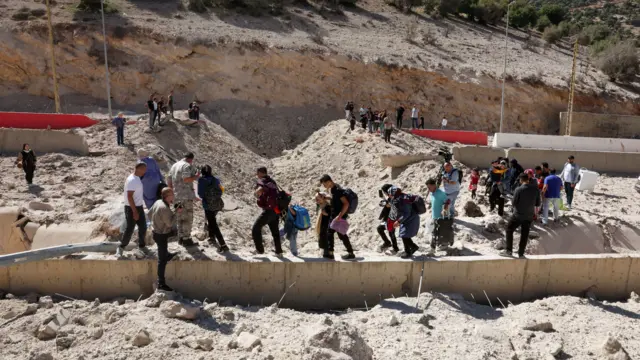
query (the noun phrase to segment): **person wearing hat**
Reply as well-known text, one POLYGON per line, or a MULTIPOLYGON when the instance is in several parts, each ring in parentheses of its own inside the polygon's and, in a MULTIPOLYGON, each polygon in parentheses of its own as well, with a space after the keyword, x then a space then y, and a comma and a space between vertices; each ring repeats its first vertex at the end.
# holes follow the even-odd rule
POLYGON ((126 123, 126 119, 121 111, 112 121, 112 124, 116 127, 117 139, 117 145, 120 146, 124 145, 124 128, 126 123))
POLYGON ((143 186, 143 194, 145 206, 150 209, 159 197, 159 186, 164 183, 164 178, 155 159, 149 156, 149 152, 142 148, 137 151, 138 160, 146 164, 146 171, 144 175, 141 179, 143 186))
POLYGON ((567 162, 564 166, 562 171, 560 177, 564 182, 564 187, 566 195, 566 205, 567 209, 571 209, 575 187, 579 180, 579 176, 580 168, 575 162, 575 157, 572 155, 570 155, 567 162))
POLYGON ((137 224, 138 230, 138 247, 143 257, 148 251, 145 241, 147 226, 143 207, 144 203, 143 194, 143 185, 141 179, 145 174, 147 166, 144 162, 140 161, 136 163, 134 172, 127 177, 124 187, 124 200, 125 204, 124 208, 126 227, 121 239, 120 244, 116 251, 116 257, 122 257, 124 249, 130 242, 134 230, 137 224))
POLYGON ((403 193, 399 187, 395 186, 391 186, 387 192, 391 200, 391 205, 390 218, 393 222, 393 229, 399 228, 399 235, 403 242, 405 251, 399 255, 403 258, 411 258, 419 248, 412 240, 418 233, 420 225, 420 219, 418 213, 414 210, 413 203, 415 200, 415 196, 403 193))

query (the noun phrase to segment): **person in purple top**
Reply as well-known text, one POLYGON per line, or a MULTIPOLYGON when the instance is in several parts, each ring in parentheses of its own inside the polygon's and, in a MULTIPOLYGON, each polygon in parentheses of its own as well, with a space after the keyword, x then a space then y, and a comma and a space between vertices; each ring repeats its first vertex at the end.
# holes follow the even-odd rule
POLYGON ((122 146, 120 145, 124 145, 124 127, 126 123, 126 119, 123 114, 124 113, 118 113, 118 115, 112 120, 112 124, 116 127, 117 133, 117 145, 122 146))
POLYGON ((556 171, 553 167, 549 171, 550 174, 544 179, 543 194, 544 194, 543 215, 542 223, 546 225, 548 222, 548 218, 549 208, 552 204, 553 207, 554 221, 557 222, 560 216, 560 199, 561 189, 563 185, 562 179, 556 175, 556 171))
POLYGON ((149 155, 148 151, 140 148, 137 153, 139 160, 147 165, 147 169, 144 175, 141 179, 143 186, 143 198, 147 209, 150 209, 158 198, 158 188, 162 182, 164 184, 164 178, 160 169, 156 161, 151 157, 149 155))

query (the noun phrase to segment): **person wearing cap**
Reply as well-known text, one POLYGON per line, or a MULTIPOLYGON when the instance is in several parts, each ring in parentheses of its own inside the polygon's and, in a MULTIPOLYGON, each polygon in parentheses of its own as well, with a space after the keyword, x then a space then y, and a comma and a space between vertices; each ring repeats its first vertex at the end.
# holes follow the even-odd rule
POLYGON ((143 194, 143 186, 141 179, 145 174, 147 165, 143 162, 137 162, 133 173, 128 176, 125 182, 124 189, 124 200, 125 204, 124 208, 126 227, 121 239, 120 244, 116 251, 116 257, 122 257, 125 248, 130 242, 134 230, 137 224, 138 230, 138 247, 143 257, 148 251, 145 241, 147 226, 143 207, 144 203, 143 194))
POLYGON ((117 139, 117 145, 120 146, 124 145, 124 128, 126 123, 126 119, 121 111, 112 121, 112 124, 116 127, 117 139))
POLYGON ((580 168, 575 162, 575 157, 572 155, 570 155, 567 162, 564 166, 562 171, 560 177, 564 182, 564 187, 566 195, 566 205, 567 209, 571 209, 575 187, 579 180, 579 176, 580 168))
POLYGON ((391 200, 391 207, 390 218, 393 222, 393 229, 399 228, 399 235, 403 242, 404 250, 400 255, 403 258, 411 258, 419 248, 412 240, 418 233, 420 225, 420 221, 419 214, 414 210, 413 203, 415 200, 415 196, 403 193, 399 187, 395 186, 391 186, 387 192, 391 200))
POLYGON ((150 209, 159 197, 158 194, 159 193, 158 188, 164 182, 164 178, 156 160, 149 156, 149 152, 142 148, 137 151, 138 160, 146 164, 146 171, 144 175, 141 179, 143 186, 143 194, 145 206, 150 209))

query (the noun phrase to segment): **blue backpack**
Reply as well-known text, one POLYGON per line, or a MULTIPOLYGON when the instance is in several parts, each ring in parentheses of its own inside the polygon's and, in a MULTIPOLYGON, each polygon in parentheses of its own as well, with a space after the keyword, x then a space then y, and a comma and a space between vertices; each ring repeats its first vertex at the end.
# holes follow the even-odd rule
POLYGON ((299 230, 303 231, 308 230, 311 226, 311 222, 309 213, 307 209, 299 205, 293 205, 293 210, 296 214, 294 217, 294 226, 299 230))

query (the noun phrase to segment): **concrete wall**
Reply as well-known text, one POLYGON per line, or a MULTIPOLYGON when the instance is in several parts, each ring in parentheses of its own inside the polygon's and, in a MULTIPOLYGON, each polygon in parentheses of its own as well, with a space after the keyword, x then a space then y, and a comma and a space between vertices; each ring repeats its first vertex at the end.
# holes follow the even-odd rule
POLYGON ((640 140, 632 139, 596 138, 590 137, 566 136, 523 134, 500 133, 496 133, 493 138, 492 146, 500 148, 515 148, 517 143, 521 149, 522 148, 552 149, 558 150, 585 151, 628 152, 640 153, 640 140))
POLYGON ((29 250, 31 243, 24 239, 20 227, 16 226, 15 224, 21 211, 16 207, 4 207, 0 209, 0 255, 7 254, 29 250))
POLYGON ((50 152, 71 151, 83 155, 89 155, 89 148, 84 135, 83 131, 72 131, 40 130, 20 129, 0 128, 0 152, 16 153, 21 150, 24 143, 30 144, 36 155, 50 152))
POLYGON ((511 159, 515 158, 524 168, 532 168, 544 161, 548 162, 551 167, 561 170, 569 155, 574 155, 578 164, 584 168, 598 172, 607 173, 625 173, 637 175, 640 171, 640 153, 603 152, 585 151, 552 150, 548 149, 526 149, 522 148, 498 149, 488 147, 472 146, 455 146, 453 149, 454 159, 464 164, 469 167, 476 167, 485 168, 489 166, 492 160, 496 160, 498 156, 505 156, 511 159))
POLYGON ((472 167, 488 168, 492 161, 496 160, 500 156, 505 156, 506 152, 502 149, 496 149, 484 146, 454 146, 452 151, 453 153, 454 159, 464 164, 469 167, 474 168, 472 167))
POLYGON ((404 167, 417 162, 428 160, 432 160, 437 158, 437 156, 430 154, 412 154, 408 155, 381 155, 381 162, 382 166, 387 167, 404 167))
POLYGON ((560 134, 565 135, 589 137, 614 138, 632 138, 637 135, 640 135, 640 116, 631 116, 611 114, 604 114, 580 112, 574 112, 572 118, 570 134, 566 134, 566 124, 568 112, 560 112, 560 134))
MULTIPOLYGON (((316 309, 363 307, 365 301, 371 306, 390 296, 416 295, 422 266, 424 270, 422 291, 457 292, 468 298, 484 299, 484 290, 494 302, 499 298, 504 302, 520 302, 551 295, 578 295, 594 285, 597 298, 609 300, 627 299, 631 291, 640 292, 640 256, 616 255, 533 256, 524 261, 486 256, 431 259, 424 262, 396 260, 381 262, 256 262, 178 261, 169 263, 167 270, 167 282, 187 296, 211 301, 230 300, 237 304, 269 305, 278 301, 284 292, 289 289, 282 305, 293 308, 316 309)), ((68 296, 90 300, 97 297, 105 299, 121 296, 137 299, 141 295, 151 295, 156 273, 156 263, 152 261, 120 261, 66 259, 34 262, 0 268, 0 288, 15 294, 25 294, 31 291, 42 293, 60 293, 68 296)))

